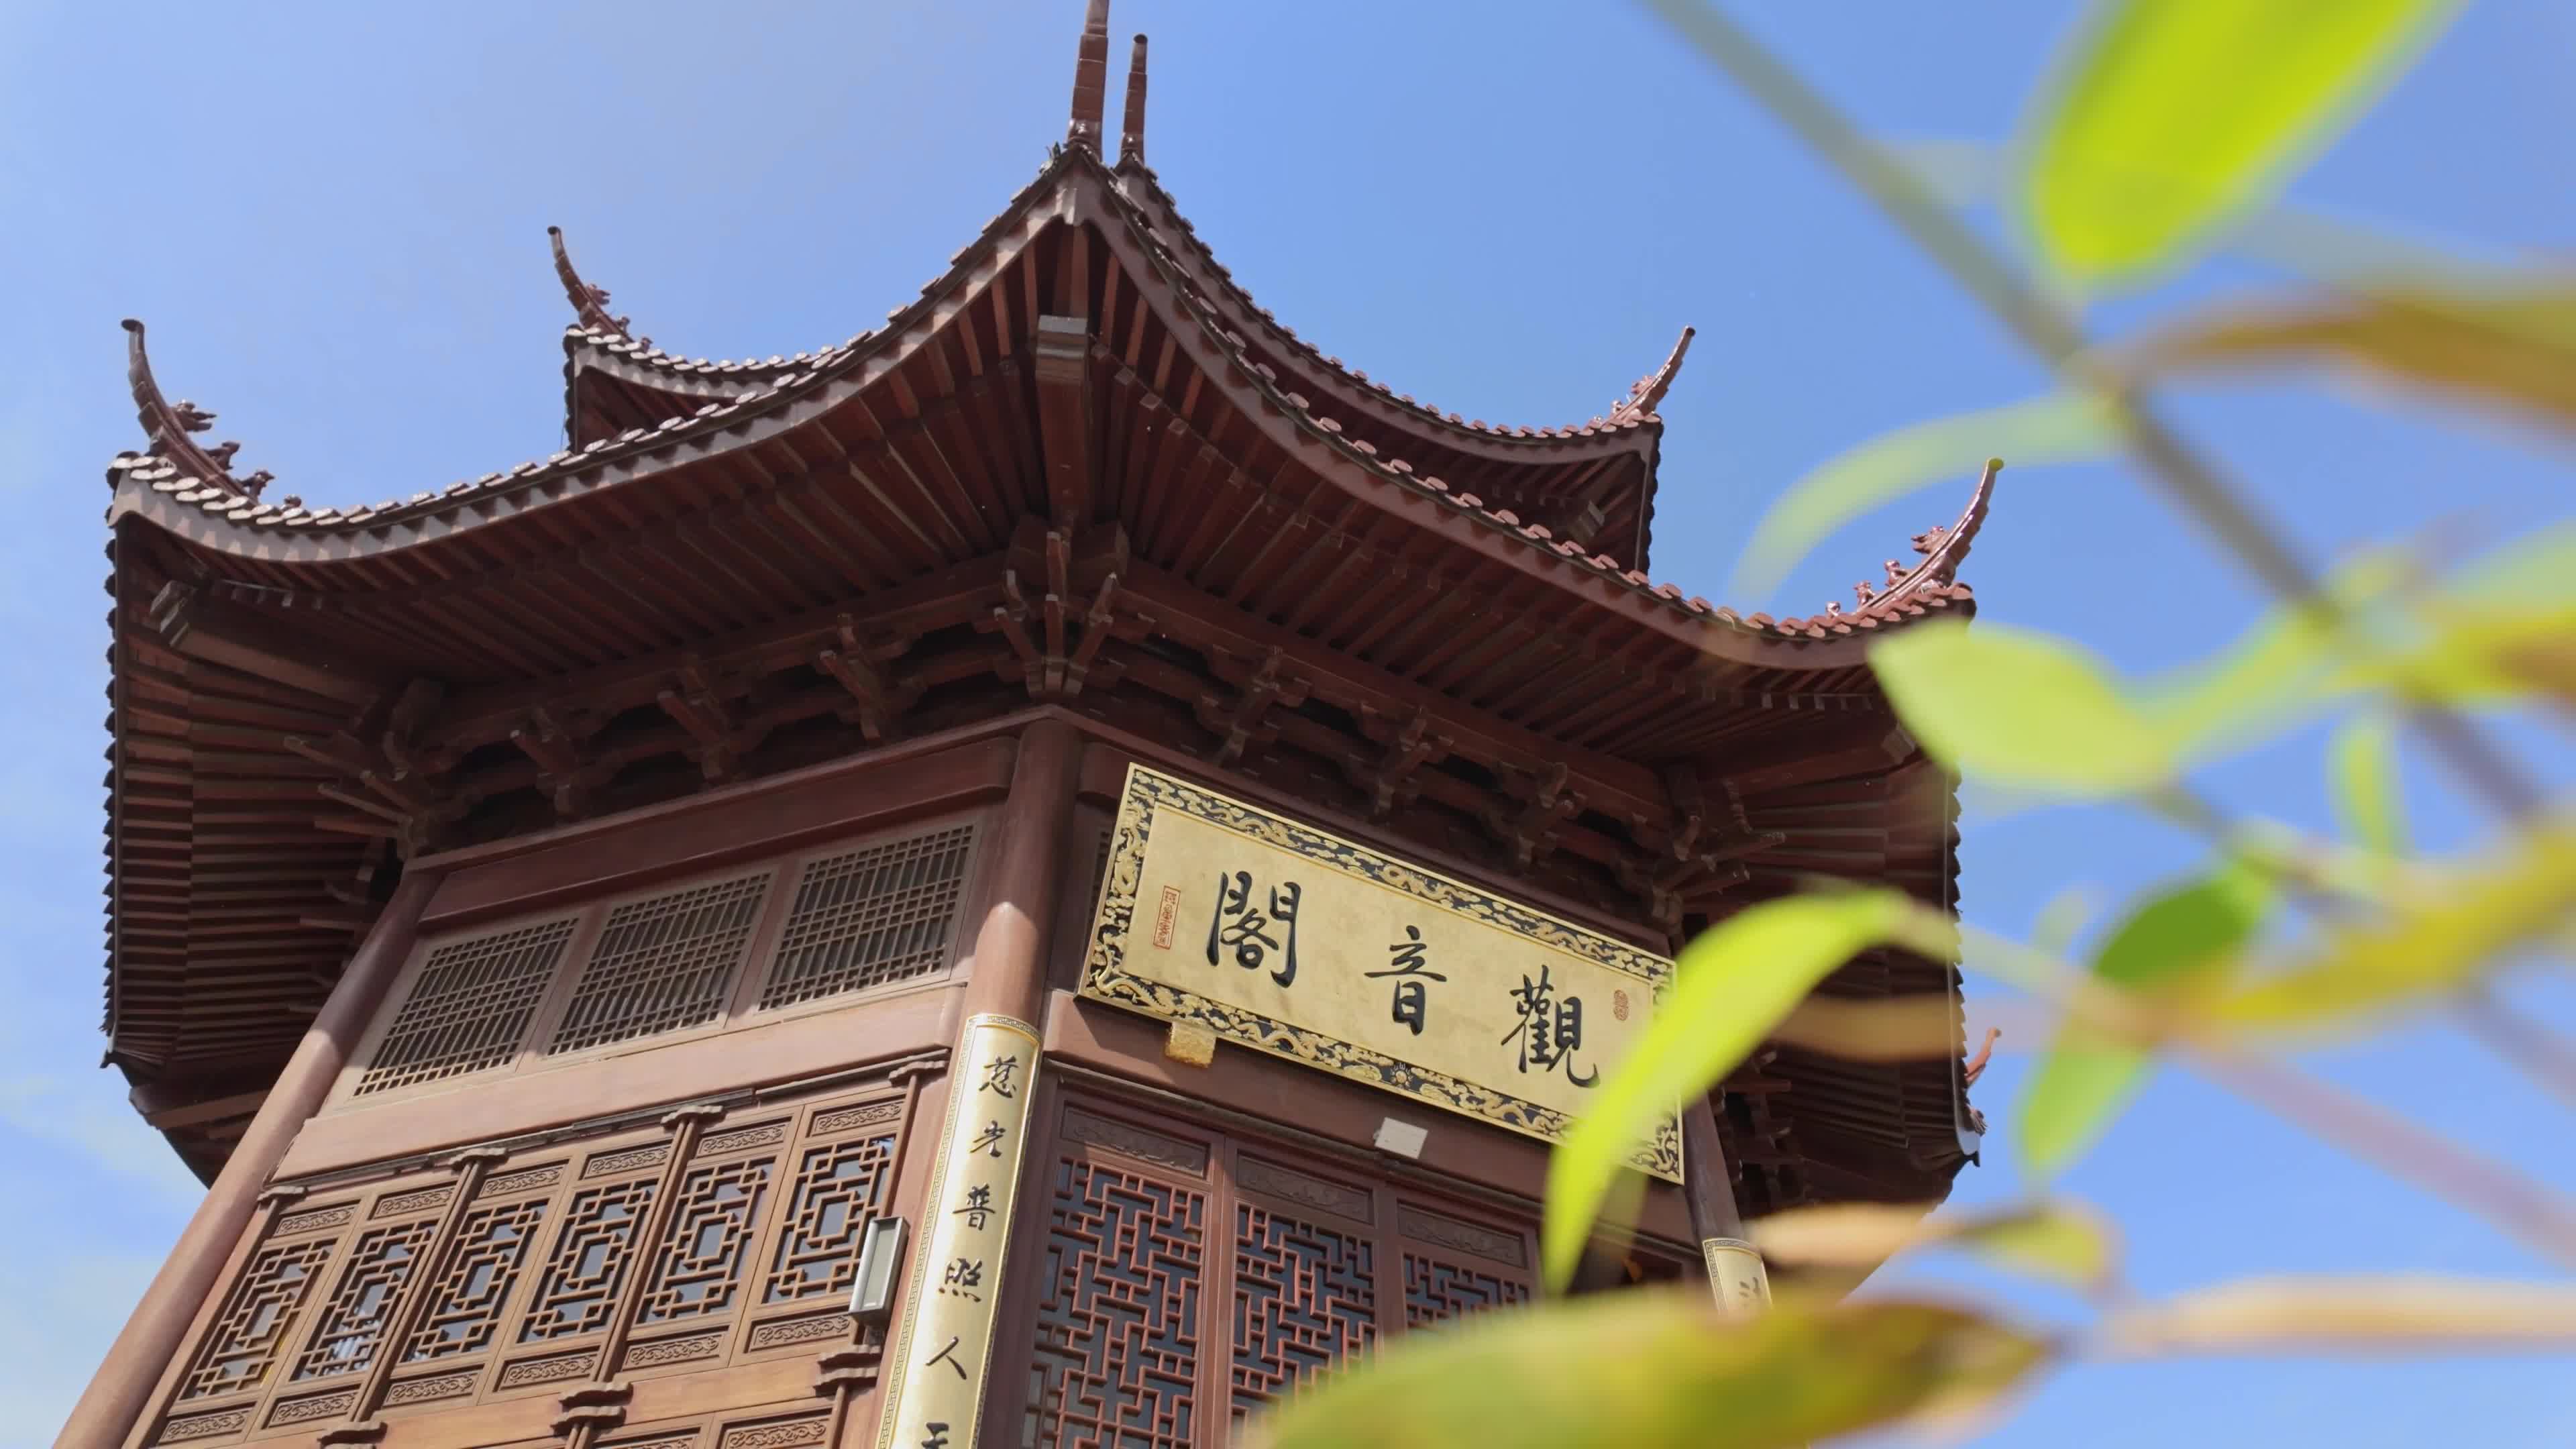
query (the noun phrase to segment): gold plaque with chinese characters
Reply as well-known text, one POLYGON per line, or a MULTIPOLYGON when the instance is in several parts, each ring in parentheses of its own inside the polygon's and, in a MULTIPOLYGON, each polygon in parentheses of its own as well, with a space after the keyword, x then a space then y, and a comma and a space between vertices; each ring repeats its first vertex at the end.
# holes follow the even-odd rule
MULTIPOLYGON (((1130 765, 1091 934, 1080 994, 1165 1021, 1202 1024, 1221 1040, 1286 1058, 1532 1137, 1556 1141, 1590 1105, 1603 1072, 1641 1036, 1671 978, 1672 962, 1539 911, 1152 770, 1130 765)), ((1677 1117, 1668 1115, 1633 1160, 1640 1171, 1678 1183, 1682 1166, 1677 1117)))
POLYGON ((966 1021, 952 1063, 948 1100, 924 1210, 925 1218, 894 1343, 885 1361, 881 1390, 886 1402, 877 1443, 884 1449, 923 1444, 973 1446, 987 1380, 1005 1247, 1009 1240, 1032 1089, 1039 1058, 1039 1038, 1027 1023, 1002 1015, 977 1015, 966 1021))

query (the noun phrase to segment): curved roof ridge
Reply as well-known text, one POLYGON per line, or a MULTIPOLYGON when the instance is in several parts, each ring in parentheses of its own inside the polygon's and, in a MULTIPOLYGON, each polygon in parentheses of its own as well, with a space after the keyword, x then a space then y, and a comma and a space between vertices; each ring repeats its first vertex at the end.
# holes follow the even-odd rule
POLYGON ((1610 415, 1614 420, 1640 420, 1659 416, 1657 409, 1676 379, 1696 332, 1695 327, 1685 326, 1664 362, 1653 372, 1633 384, 1627 397, 1615 405, 1610 415))
POLYGON ((120 324, 129 333, 128 354, 129 385, 148 444, 148 455, 119 454, 119 460, 148 456, 187 469, 206 486, 254 503, 274 475, 262 470, 236 479, 229 469, 239 442, 225 441, 210 449, 199 446, 191 435, 209 430, 218 415, 184 399, 174 404, 168 401, 155 379, 146 348, 144 323, 129 317, 120 324))
POLYGON ((650 338, 635 338, 629 317, 611 314, 608 310, 610 295, 607 289, 588 283, 580 276, 569 257, 562 228, 550 224, 547 228, 555 270, 582 327, 631 340, 645 347, 651 347, 650 338))
MULTIPOLYGON (((1258 303, 1213 252, 1150 167, 1122 159, 1115 171, 1122 182, 1139 181, 1184 240, 1189 257, 1180 256, 1183 248, 1163 241, 1162 247, 1234 304, 1245 320, 1269 333, 1278 349, 1308 363, 1328 378, 1348 382, 1359 393, 1401 410, 1406 419, 1422 421, 1481 440, 1506 444, 1555 442, 1617 434, 1661 424, 1651 412, 1627 416, 1597 415, 1581 423, 1553 426, 1498 425, 1467 417, 1415 399, 1322 351, 1258 303)), ((1159 228, 1151 229, 1159 241, 1165 236, 1159 228)))
MULTIPOLYGON (((275 546, 259 537, 274 528, 378 532, 435 514, 471 508, 480 522, 502 516, 493 499, 540 489, 552 497, 609 467, 671 454, 705 434, 729 432, 780 414, 836 383, 863 390, 873 379, 850 376, 865 363, 901 361, 885 357, 885 342, 908 339, 926 305, 953 292, 1016 215, 1029 242, 1053 222, 1078 220, 1080 198, 1031 224, 1029 202, 1081 152, 1067 147, 916 301, 892 312, 888 325, 770 383, 656 424, 406 500, 344 511, 258 504, 189 474, 173 458, 125 456, 116 466, 141 494, 119 511, 142 511, 200 543, 227 551, 252 552, 275 546), (195 528, 166 511, 169 504, 185 505, 198 522, 195 528), (227 541, 213 537, 229 527, 250 530, 227 541)), ((1363 474, 1458 510, 1479 524, 1598 577, 1601 582, 1671 615, 1773 638, 1821 640, 1924 615, 1973 597, 1952 581, 1991 499, 1992 468, 1957 525, 1931 530, 1916 541, 1927 562, 1863 612, 1778 621, 1717 606, 1548 530, 1429 476, 1348 432, 1280 378, 1178 273, 1179 261, 1148 246, 1143 217, 1131 207, 1113 207, 1121 223, 1105 234, 1113 246, 1132 246, 1220 361, 1218 383, 1230 372, 1299 430, 1363 474)), ((588 486, 611 486, 616 480, 594 475, 588 486)))
POLYGON ((1990 511, 1995 481, 2005 462, 1991 457, 1985 464, 1964 510, 1951 525, 1936 525, 1911 539, 1911 546, 1925 561, 1909 568, 1892 559, 1885 561, 1885 585, 1875 586, 1865 580, 1854 585, 1857 608, 1847 613, 1838 602, 1830 603, 1822 614, 1776 621, 1779 627, 1803 633, 1847 627, 1876 627, 1921 616, 1928 610, 1973 603, 1973 590, 1958 581, 1957 575, 1990 511))

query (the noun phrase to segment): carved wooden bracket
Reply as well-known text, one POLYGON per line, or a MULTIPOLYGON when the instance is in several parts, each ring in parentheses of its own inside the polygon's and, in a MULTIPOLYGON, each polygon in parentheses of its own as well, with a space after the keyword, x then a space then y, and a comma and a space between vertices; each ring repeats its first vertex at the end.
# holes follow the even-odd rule
MULTIPOLYGON (((1100 647, 1112 637, 1136 643, 1149 633, 1154 620, 1135 610, 1119 589, 1116 571, 1105 572, 1086 606, 1076 604, 1076 569, 1070 541, 1062 530, 1047 530, 1039 547, 1047 586, 1036 602, 1028 599, 1018 567, 1006 568, 1003 579, 1004 601, 978 629, 1002 634, 1013 655, 998 668, 1003 678, 1019 678, 1034 699, 1059 700, 1077 697, 1096 671, 1104 684, 1114 679, 1114 665, 1098 658, 1100 647)), ((1111 562, 1124 555, 1123 539, 1112 540, 1111 562)))
POLYGON ((532 707, 525 722, 512 728, 508 738, 540 768, 538 787, 547 794, 559 819, 574 820, 586 813, 589 793, 611 773, 610 767, 590 762, 588 748, 601 723, 589 715, 570 716, 545 706, 532 707))
POLYGON ((1669 934, 1679 934, 1687 905, 1719 895, 1751 878, 1742 859, 1785 842, 1783 832, 1752 830, 1737 789, 1722 782, 1719 798, 1709 800, 1695 772, 1686 766, 1665 771, 1665 786, 1671 802, 1672 827, 1659 831, 1642 819, 1631 819, 1634 836, 1647 849, 1646 857, 1621 859, 1615 870, 1622 886, 1647 904, 1650 919, 1669 934))
POLYGON ((325 820, 316 824, 340 832, 369 834, 392 840, 405 858, 430 847, 440 828, 463 817, 468 803, 447 792, 428 771, 443 772, 455 763, 452 754, 413 749, 406 737, 401 748, 416 769, 398 764, 381 745, 372 749, 348 732, 319 737, 283 736, 282 743, 289 752, 343 774, 349 784, 327 781, 316 784, 317 793, 358 813, 357 821, 325 820))
POLYGON ((881 667, 905 655, 916 641, 909 637, 872 641, 864 640, 851 614, 839 615, 836 629, 837 645, 820 648, 813 657, 816 669, 838 683, 854 701, 842 718, 858 724, 869 744, 882 743, 897 732, 902 715, 921 697, 924 687, 916 676, 890 680, 881 667))
POLYGON ((735 692, 695 655, 685 657, 674 683, 659 690, 656 703, 696 741, 689 755, 699 763, 704 778, 711 783, 729 782, 739 774, 742 757, 756 748, 769 729, 755 721, 738 720, 726 697, 735 692))
POLYGON ((1382 750, 1373 762, 1354 755, 1344 761, 1345 775, 1368 797, 1368 819, 1383 822, 1400 804, 1408 804, 1420 788, 1409 779, 1418 770, 1446 758, 1454 746, 1451 737, 1431 732, 1429 709, 1419 707, 1399 725, 1393 716, 1373 706, 1363 705, 1357 715, 1363 733, 1382 750))
POLYGON ((1518 811, 1489 806, 1481 817, 1487 829, 1505 846, 1515 869, 1526 871, 1544 850, 1550 847, 1561 825, 1581 812, 1582 796, 1566 788, 1570 768, 1560 760, 1531 775, 1506 774, 1506 786, 1520 803, 1518 811))
POLYGON ((1212 673, 1235 690, 1231 701, 1212 694, 1201 694, 1193 704, 1199 723, 1220 737, 1215 759, 1220 765, 1234 762, 1256 738, 1266 744, 1277 732, 1260 728, 1263 717, 1274 704, 1294 708, 1307 698, 1311 688, 1307 680, 1282 675, 1283 649, 1272 646, 1256 666, 1215 651, 1206 656, 1212 673))

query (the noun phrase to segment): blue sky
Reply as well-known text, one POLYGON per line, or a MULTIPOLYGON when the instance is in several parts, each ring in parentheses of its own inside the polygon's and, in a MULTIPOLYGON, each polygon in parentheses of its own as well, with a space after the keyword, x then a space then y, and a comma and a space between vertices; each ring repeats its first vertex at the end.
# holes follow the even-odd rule
MULTIPOLYGON (((0 758, 0 988, 16 1006, 0 1026, 0 1282, 0 1444, 44 1444, 188 1212, 196 1191, 98 1062, 104 463, 140 441, 124 389, 120 316, 145 318, 163 386, 222 414, 217 433, 318 507, 403 496, 551 452, 559 441, 562 304, 543 231, 561 223, 584 270, 664 346, 704 356, 769 356, 841 342, 911 295, 1034 170, 1062 129, 1079 0, 842 5, 86 6, 19 0, 0 10, 0 273, 14 279, 0 369, 0 472, 13 566, 0 573, 0 689, 11 701, 0 758)), ((1263 7, 1120 0, 1113 32, 1153 34, 1151 157, 1203 234, 1262 302, 1327 350, 1439 406, 1497 421, 1565 423, 1602 411, 1692 323, 1701 336, 1667 413, 1657 575, 1739 607, 1816 611, 1961 503, 1964 476, 1845 529, 1772 599, 1727 597, 1727 572, 1759 512, 1803 469, 1884 428, 2036 393, 2039 371, 1855 198, 1641 11, 1620 5, 1314 3, 1263 7)), ((2162 1292, 2261 1268, 2541 1273, 2531 1256, 2433 1197, 2344 1160, 2192 1079, 2167 1075, 2068 1184, 2123 1216, 2139 1286, 2162 1292)), ((2569 157, 2537 141, 2576 133, 2576 9, 2540 0, 2478 3, 2374 114, 2293 187, 2302 202, 2490 253, 2564 248, 2576 230, 2569 157)), ((1980 1443, 2418 1446, 2431 1436, 2501 1449, 2576 1443, 2576 1378, 2563 1361, 2503 1358, 2413 1364, 2288 1361, 2081 1368, 2054 1379, 1980 1443)), ((2569 513, 2569 459, 2501 427, 2449 425, 2357 393, 2284 385, 2182 397, 2176 412, 2238 466, 2313 558, 2453 519, 2492 539, 2569 513)), ((2253 613, 2259 596, 2121 467, 2013 469, 1968 571, 1986 617, 2067 631, 2135 674, 2205 655, 2253 613)), ((1759 31, 1875 131, 1900 136, 2000 139, 2074 13, 2071 4, 1983 0, 1944 6, 1743 6, 1759 31)), ((1971 921, 2017 934, 2070 883, 2111 900, 2190 864, 2191 842, 2119 815, 2067 811, 1968 824, 1963 897, 1971 921)), ((2360 1043, 2319 1062, 2336 1079, 2576 1190, 2568 1117, 2443 1029, 2360 1043)), ((2210 773, 2207 789, 2239 808, 2322 823, 2317 741, 2303 738, 2210 773)), ((2428 768, 2409 772, 2422 832, 2456 844, 2483 827, 2428 768)), ((2108 327, 2261 274, 2224 262, 2100 314, 2108 327)), ((2003 1197, 2019 1180, 2000 1142, 1957 1200, 2003 1197)), ((1979 1091, 1990 1115, 2008 1109, 2028 1059, 2006 1051, 1979 1091)), ((2576 1031, 2576 996, 2561 985, 2515 999, 2576 1031)), ((2564 735, 2530 735, 2556 779, 2570 775, 2564 735)))

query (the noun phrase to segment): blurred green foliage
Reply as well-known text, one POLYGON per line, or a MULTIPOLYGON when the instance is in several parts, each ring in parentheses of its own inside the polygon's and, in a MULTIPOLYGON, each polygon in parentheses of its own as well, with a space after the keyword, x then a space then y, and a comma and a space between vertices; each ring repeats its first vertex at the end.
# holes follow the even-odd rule
MULTIPOLYGON (((2086 963, 2060 960, 2076 917, 2053 907, 2034 946, 1966 935, 1973 968, 2042 1001, 2054 1016, 2044 1054, 2008 1126, 2043 1183, 2092 1145, 2162 1057, 2180 1060, 2346 1147, 2417 1171, 2556 1260, 2576 1265, 2576 1205, 2300 1075, 2280 1054, 2297 1039, 2448 1004, 2543 1084, 2576 1082, 2576 1049, 2495 1013, 2482 982, 2517 956, 2576 947, 2576 801, 2542 799, 2470 713, 2509 707, 2576 712, 2576 526, 2550 530, 2444 577, 2395 550, 2310 580, 2211 461, 2155 418, 2146 393, 2166 377, 2217 369, 2335 367, 2363 371, 2433 406, 2493 409, 2563 441, 2576 430, 2576 273, 2496 275, 2417 256, 2378 281, 2327 257, 2320 290, 2228 305, 2101 346, 2082 335, 2082 296, 2180 266, 2249 222, 2282 218, 2273 198, 2300 160, 2327 145, 2455 9, 2439 0, 2104 0, 2031 105, 2000 180, 2025 250, 2006 256, 1955 220, 1969 157, 1875 144, 1704 0, 1653 0, 1679 33, 1868 194, 2057 372, 2062 391, 2037 400, 1918 425, 1855 447, 1799 482, 1758 529, 1739 576, 1766 585, 1835 527, 1992 449, 2047 461, 2121 452, 2281 596, 2275 611, 2209 663, 2166 681, 2122 682, 2074 642, 1997 624, 1923 623, 1879 640, 1871 659, 1896 713, 1929 754, 1978 783, 2066 799, 2131 802, 2208 838, 2207 866, 2130 904, 2086 963), (2342 840, 2221 817, 2189 793, 2191 769, 2324 715, 2342 715, 2326 760, 2342 840), (2458 860, 2411 854, 2395 766, 2400 737, 2423 741, 2483 785, 2504 827, 2495 843, 2458 860)), ((2043 1336, 1985 1310, 1782 1294, 1766 1312, 1728 1317, 1702 1295, 1646 1291, 1548 1302, 1402 1338, 1298 1393, 1253 1430, 1268 1445, 1765 1449, 1977 1407, 2048 1364, 2078 1355, 2576 1343, 2576 1292, 2564 1286, 2399 1279, 2248 1281, 2146 1305, 2119 1296, 2117 1231, 2083 1204, 2038 1200, 1978 1216, 1866 1205, 1796 1210, 1752 1227, 1770 1262, 1862 1270, 1909 1250, 1957 1249, 2094 1294, 2101 1316, 2085 1332, 2043 1336)), ((1568 1283, 1601 1214, 1636 1189, 1625 1161, 1664 1109, 1710 1089, 1770 1038, 1871 1054, 1956 1055, 1951 1013, 1806 999, 1819 980, 1860 951, 1885 946, 1957 960, 1963 936, 1946 915, 1893 891, 1823 888, 1741 910, 1684 949, 1670 999, 1553 1158, 1542 1255, 1551 1286, 1568 1283)))

